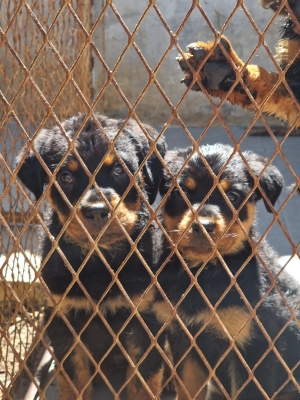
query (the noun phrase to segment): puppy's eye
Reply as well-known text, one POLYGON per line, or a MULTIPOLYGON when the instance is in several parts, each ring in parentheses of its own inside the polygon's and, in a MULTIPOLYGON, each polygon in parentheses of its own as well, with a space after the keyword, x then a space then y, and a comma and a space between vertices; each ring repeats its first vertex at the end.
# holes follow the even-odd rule
POLYGON ((227 192, 227 196, 231 203, 235 203, 240 197, 240 195, 236 192, 232 191, 228 191, 230 192, 227 192))
POLYGON ((186 196, 188 195, 188 190, 185 186, 181 186, 180 184, 181 191, 178 190, 180 189, 176 188, 175 191, 175 193, 180 196, 182 195, 181 190, 186 196))
POLYGON ((68 172, 63 172, 59 174, 59 179, 62 183, 67 184, 71 183, 73 180, 72 175, 68 172))
POLYGON ((184 186, 180 186, 185 195, 188 195, 188 189, 184 186))
POLYGON ((121 175, 124 171, 123 166, 122 168, 121 164, 116 164, 114 168, 114 174, 117 175, 121 175))

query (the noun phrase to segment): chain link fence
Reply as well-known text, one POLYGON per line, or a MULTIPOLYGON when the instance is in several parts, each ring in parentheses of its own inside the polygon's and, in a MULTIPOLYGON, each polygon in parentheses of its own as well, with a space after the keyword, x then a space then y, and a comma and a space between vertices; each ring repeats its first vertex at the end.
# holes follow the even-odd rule
MULTIPOLYGON (((274 120, 265 117, 256 104, 254 114, 248 114, 228 105, 225 101, 217 102, 207 94, 193 93, 179 83, 181 76, 175 58, 178 53, 182 55, 187 44, 199 37, 193 30, 201 30, 203 41, 216 37, 231 28, 236 34, 234 40, 237 44, 245 40, 240 32, 236 32, 245 20, 257 38, 243 58, 249 63, 259 53, 279 70, 272 50, 277 38, 272 33, 278 30, 277 22, 280 10, 261 21, 259 2, 254 6, 252 1, 228 1, 226 13, 221 3, 222 13, 218 13, 218 1, 212 9, 207 2, 198 1, 182 2, 144 1, 131 3, 125 7, 122 1, 60 0, 22 0, 18 1, 0 0, 1 36, 0 117, 1 121, 0 154, 1 191, 0 214, 1 238, 0 270, 1 274, 0 299, 1 344, 0 353, 0 390, 4 399, 26 399, 49 398, 57 373, 53 368, 52 350, 42 325, 44 309, 49 291, 41 278, 41 261, 37 251, 37 232, 40 226, 47 232, 42 215, 47 202, 44 198, 36 205, 33 196, 18 183, 14 168, 16 156, 24 145, 28 152, 32 149, 35 138, 43 128, 58 125, 64 135, 61 121, 80 112, 87 114, 87 118, 97 112, 113 117, 125 118, 124 127, 131 117, 141 126, 142 121, 159 127, 159 138, 167 137, 170 144, 174 139, 167 133, 170 126, 179 126, 182 140, 178 143, 190 144, 195 148, 202 144, 212 128, 218 126, 237 151, 258 121, 272 141, 270 164, 277 156, 293 182, 299 186, 298 167, 293 166, 283 150, 293 127, 278 138, 273 131, 274 120), (233 123, 245 122, 243 131, 238 140, 229 126, 228 115, 233 123), (204 128, 192 135, 191 125, 196 125, 199 117, 204 128), (255 20, 252 14, 253 7, 258 9, 255 20), (181 44, 181 35, 190 40, 181 44), (108 42, 112 36, 116 42, 108 42)), ((299 237, 292 237, 281 216, 294 194, 290 192, 283 200, 263 233, 264 238, 276 224, 290 247, 290 254, 299 257, 299 237)), ((138 312, 140 322, 163 358, 167 372, 162 388, 165 398, 172 398, 173 379, 181 379, 173 366, 169 350, 161 348, 158 342, 161 331, 154 337, 138 312)), ((109 366, 105 372, 92 360, 105 385, 97 398, 122 398, 127 379, 116 390, 109 377, 109 366)), ((120 345, 116 358, 133 365, 125 349, 120 345)), ((151 211, 152 218, 162 227, 157 216, 163 203, 158 200, 151 211)), ((185 327, 180 325, 196 348, 195 340, 185 327)), ((108 328, 115 344, 119 339, 113 330, 108 328)), ((159 287, 156 276, 152 274, 152 282, 159 287)), ((160 289, 161 296, 170 304, 165 293, 160 289)), ((138 365, 150 354, 150 347, 138 365)), ((54 249, 58 242, 51 238, 54 249)), ((278 74, 283 82, 285 74, 278 74)), ((98 306, 91 301, 95 310, 98 306)), ((53 314, 59 311, 54 307, 53 314)))

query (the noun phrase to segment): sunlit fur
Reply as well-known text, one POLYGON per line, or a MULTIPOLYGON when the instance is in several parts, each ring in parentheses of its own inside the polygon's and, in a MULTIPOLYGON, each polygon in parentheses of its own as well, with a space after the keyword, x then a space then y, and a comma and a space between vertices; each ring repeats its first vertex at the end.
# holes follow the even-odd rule
POLYGON ((263 239, 258 245, 260 238, 256 230, 255 211, 256 202, 263 198, 267 211, 272 212, 283 185, 282 176, 276 167, 267 164, 268 160, 251 152, 244 152, 242 156, 226 145, 217 144, 199 147, 199 153, 190 148, 169 151, 165 158, 167 166, 161 186, 162 204, 162 221, 168 235, 162 248, 161 263, 167 263, 157 278, 172 305, 176 308, 177 317, 173 318, 169 303, 159 297, 153 308, 159 320, 166 323, 176 372, 180 378, 177 383, 178 400, 187 400, 187 393, 197 400, 225 399, 220 389, 220 384, 229 398, 240 400, 261 400, 265 399, 254 380, 249 378, 248 367, 269 398, 284 395, 286 399, 294 399, 297 389, 277 356, 279 354, 293 374, 294 379, 300 383, 300 332, 298 304, 300 296, 299 283, 281 268, 277 255, 263 239), (269 350, 275 337, 276 353, 269 350), (176 186, 172 187, 174 180, 171 175, 176 177, 176 186), (195 184, 187 185, 192 178, 195 184), (295 317, 289 310, 295 310, 295 317), (172 248, 177 252, 172 255, 172 248))
MULTIPOLYGON (((210 218, 194 217, 194 213, 188 209, 183 215, 179 216, 178 220, 170 218, 164 211, 163 216, 167 230, 174 243, 178 243, 178 249, 190 265, 198 264, 206 259, 208 255, 211 255, 212 251, 216 249, 223 255, 234 254, 239 250, 242 249, 247 236, 253 223, 255 215, 254 205, 250 203, 246 205, 247 215, 247 219, 242 222, 236 219, 232 225, 232 218, 225 217, 220 214, 210 218), (201 221, 204 222, 204 220, 215 224, 215 229, 211 237, 213 244, 208 240, 204 229, 202 238, 195 243, 192 225, 194 221, 199 222, 199 229, 201 229, 201 221), (227 227, 231 224, 229 229, 227 227)), ((216 258, 216 253, 214 253, 216 258)))
MULTIPOLYGON (((200 63, 209 55, 208 59, 199 72, 196 81, 190 89, 195 90, 202 90, 198 82, 202 84, 209 94, 217 98, 225 98, 231 103, 256 112, 256 107, 251 98, 252 97, 265 114, 271 115, 287 123, 291 126, 300 127, 299 113, 300 89, 300 6, 299 0, 286 0, 289 7, 283 6, 283 0, 261 0, 262 6, 266 8, 270 8, 284 16, 280 27, 281 38, 277 43, 275 57, 280 67, 285 73, 284 77, 286 84, 281 81, 277 88, 273 90, 279 79, 279 74, 275 72, 269 72, 261 66, 245 64, 235 52, 229 40, 223 36, 214 41, 206 43, 201 41, 192 43, 187 47, 188 51, 182 58, 181 54, 177 59, 185 75, 182 81, 189 87, 193 79, 192 67, 195 71, 199 69, 200 63), (250 98, 241 83, 235 83, 236 75, 228 59, 229 57, 238 70, 242 71, 242 79, 251 94, 250 98), (297 101, 295 101, 289 90, 293 93, 297 101), (235 86, 232 91, 228 93, 234 84, 235 86), (222 48, 218 43, 222 42, 222 48)), ((242 41, 248 38, 241 38, 242 41)))

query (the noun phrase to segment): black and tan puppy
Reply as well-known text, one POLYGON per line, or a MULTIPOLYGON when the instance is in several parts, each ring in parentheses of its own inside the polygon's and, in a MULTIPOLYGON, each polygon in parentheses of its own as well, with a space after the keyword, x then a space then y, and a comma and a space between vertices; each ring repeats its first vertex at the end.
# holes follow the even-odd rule
MULTIPOLYGON (((178 252, 174 254, 160 274, 158 279, 181 320, 172 323, 169 335, 175 366, 180 379, 177 383, 178 400, 191 398, 201 400, 222 398, 244 400, 259 400, 284 395, 286 399, 299 398, 297 383, 300 379, 300 327, 298 306, 300 299, 299 283, 282 271, 276 253, 258 236, 255 226, 255 207, 258 200, 263 199, 267 209, 271 213, 283 186, 282 177, 276 167, 267 164, 267 160, 251 152, 233 153, 233 147, 217 144, 200 147, 199 153, 191 148, 167 152, 165 159, 167 167, 161 185, 163 224, 171 240, 177 247, 178 252), (172 186, 176 176, 176 186, 172 186)), ((170 306, 162 300, 154 305, 159 318, 166 321, 171 317, 170 306)), ((162 257, 163 263, 170 254, 169 250, 162 257)))
POLYGON ((299 112, 300 92, 300 0, 259 0, 264 8, 270 8, 277 13, 283 15, 284 19, 280 29, 281 37, 277 45, 275 56, 281 69, 285 72, 284 76, 285 84, 278 73, 269 72, 261 66, 245 64, 237 55, 228 39, 224 36, 218 37, 215 41, 206 43, 200 42, 191 43, 187 48, 188 52, 177 59, 185 75, 182 82, 189 86, 193 83, 192 90, 202 90, 201 84, 211 96, 221 99, 225 98, 231 103, 250 110, 257 110, 254 101, 265 113, 297 127, 300 126, 299 112), (239 77, 234 70, 236 69, 240 72, 244 85, 239 82, 239 77), (193 72, 197 72, 195 81, 193 81, 193 72), (246 86, 251 95, 250 97, 245 90, 246 86))
MULTIPOLYGON (((71 118, 62 123, 65 133, 58 127, 41 131, 35 139, 34 148, 27 153, 24 148, 18 157, 18 176, 38 200, 42 196, 45 184, 51 185, 46 189, 50 206, 45 219, 50 235, 43 233, 40 244, 42 256, 42 277, 49 290, 44 322, 58 363, 58 377, 61 400, 91 399, 92 389, 91 381, 103 367, 107 355, 118 351, 118 342, 113 341, 112 332, 116 333, 134 363, 138 362, 150 345, 149 335, 136 317, 128 319, 134 306, 146 321, 152 290, 144 293, 151 281, 149 271, 153 266, 153 249, 152 226, 148 225, 150 214, 144 199, 148 199, 151 204, 155 200, 162 174, 162 166, 158 154, 164 157, 165 145, 154 129, 144 124, 143 129, 133 120, 129 120, 119 134, 124 122, 101 116, 90 117, 84 124, 85 114, 71 118)), ((162 376, 162 365, 155 348, 139 367, 139 371, 155 396, 160 388, 162 376)), ((144 400, 152 398, 136 377, 128 385, 128 399, 144 400)), ((158 328, 153 316, 147 323, 148 328, 154 335, 158 328)), ((129 367, 127 378, 132 377, 132 371, 129 367)))

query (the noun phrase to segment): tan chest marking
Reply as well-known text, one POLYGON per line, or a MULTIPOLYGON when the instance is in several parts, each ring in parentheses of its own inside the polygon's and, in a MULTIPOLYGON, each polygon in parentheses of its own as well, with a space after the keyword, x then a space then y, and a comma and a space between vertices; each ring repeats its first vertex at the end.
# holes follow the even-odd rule
POLYGON ((173 311, 172 308, 167 302, 163 301, 158 301, 153 304, 152 309, 154 312, 159 322, 163 323, 163 324, 167 322, 172 316, 173 311))
MULTIPOLYGON (((234 339, 237 344, 242 347, 248 343, 254 336, 254 332, 252 320, 250 318, 250 313, 244 308, 237 306, 233 306, 226 308, 217 310, 216 313, 223 324, 227 330, 232 339, 234 339)), ((223 339, 228 339, 228 336, 220 322, 218 320, 216 316, 214 316, 209 320, 211 314, 209 309, 198 314, 194 317, 186 321, 186 319, 183 315, 183 320, 190 324, 203 324, 209 321, 205 329, 209 329, 223 339)))
MULTIPOLYGON (((106 300, 100 307, 101 311, 105 316, 109 312, 115 314, 119 309, 124 308, 131 310, 132 306, 130 302, 122 295, 121 295, 112 299, 106 300)), ((134 308, 131 312, 133 313, 147 311, 151 309, 151 305, 153 301, 154 293, 155 289, 151 288, 147 293, 136 295, 131 298, 134 308)))
POLYGON ((126 308, 130 308, 130 305, 123 295, 118 296, 111 299, 108 299, 103 302, 100 307, 101 312, 105 317, 109 311, 111 314, 115 314, 118 310, 126 308))
MULTIPOLYGON (((72 297, 68 296, 62 299, 62 295, 52 294, 54 301, 48 295, 46 299, 48 307, 53 308, 55 307, 59 310, 64 314, 66 314, 72 310, 76 310, 80 311, 83 310, 87 312, 92 312, 98 305, 92 301, 90 301, 85 297, 72 297)), ((125 308, 132 309, 130 302, 122 295, 120 295, 106 300, 100 305, 100 312, 105 316, 109 312, 115 314, 120 308, 125 308)), ((131 299, 134 306, 138 312, 146 311, 151 309, 151 304, 152 304, 155 291, 153 286, 146 294, 142 295, 136 295, 131 299)))
POLYGON ((62 300, 62 295, 52 294, 53 299, 47 296, 46 298, 47 306, 51 308, 55 308, 59 310, 64 314, 66 314, 73 309, 80 311, 84 311, 89 312, 93 311, 95 304, 84 297, 70 297, 68 296, 63 299, 62 300))

